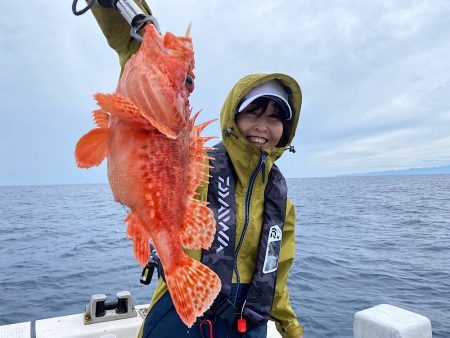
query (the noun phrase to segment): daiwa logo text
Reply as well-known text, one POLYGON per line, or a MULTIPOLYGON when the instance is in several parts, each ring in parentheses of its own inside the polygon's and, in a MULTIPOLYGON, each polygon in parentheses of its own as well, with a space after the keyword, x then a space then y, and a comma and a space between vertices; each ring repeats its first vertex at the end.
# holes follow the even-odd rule
POLYGON ((220 228, 217 239, 222 244, 217 248, 216 253, 218 253, 228 246, 229 242, 229 236, 226 234, 230 227, 226 224, 230 219, 230 205, 224 200, 230 195, 229 186, 229 177, 223 178, 220 176, 218 176, 218 200, 220 207, 218 211, 218 220, 220 228))

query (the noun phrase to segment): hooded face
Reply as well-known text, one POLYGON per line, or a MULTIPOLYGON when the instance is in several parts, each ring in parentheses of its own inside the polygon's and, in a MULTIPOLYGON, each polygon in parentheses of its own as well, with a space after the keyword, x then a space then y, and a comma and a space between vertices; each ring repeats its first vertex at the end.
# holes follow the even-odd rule
POLYGON ((276 101, 265 98, 259 98, 251 103, 241 112, 236 115, 235 123, 242 135, 253 145, 261 149, 269 147, 274 147, 278 145, 283 135, 282 109, 276 101))
POLYGON ((266 171, 270 172, 272 165, 285 151, 293 139, 300 114, 301 100, 301 91, 297 82, 290 76, 278 73, 271 74, 254 74, 244 77, 235 84, 228 95, 221 111, 220 117, 222 140, 229 155, 239 180, 243 184, 247 183, 251 174, 261 157, 261 148, 267 154, 266 161, 266 171), (254 130, 259 128, 247 129, 253 123, 244 120, 244 116, 239 116, 247 107, 251 103, 255 102, 260 96, 264 99, 272 99, 282 107, 292 108, 286 115, 286 109, 281 109, 282 122, 283 126, 281 139, 275 146, 271 146, 265 139, 274 143, 277 138, 274 127, 270 129, 273 133, 259 134, 254 130), (288 106, 278 100, 283 92, 271 93, 266 91, 257 92, 255 96, 249 97, 252 90, 272 80, 276 80, 281 85, 282 89, 287 95, 288 106), (244 106, 244 102, 249 104, 244 106), (262 136, 262 140, 257 138, 262 136))

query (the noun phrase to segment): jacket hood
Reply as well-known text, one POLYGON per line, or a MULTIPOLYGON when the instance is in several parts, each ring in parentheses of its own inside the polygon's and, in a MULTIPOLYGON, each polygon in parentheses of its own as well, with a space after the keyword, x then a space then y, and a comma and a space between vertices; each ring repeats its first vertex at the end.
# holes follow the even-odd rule
POLYGON ((242 184, 246 184, 249 180, 249 176, 256 166, 260 158, 261 150, 250 143, 239 131, 235 122, 235 117, 239 104, 250 90, 264 83, 275 79, 281 82, 283 86, 288 93, 288 100, 292 110, 293 115, 291 121, 290 133, 287 144, 282 147, 271 147, 263 149, 267 154, 266 165, 268 174, 273 164, 283 153, 291 143, 295 135, 295 131, 299 120, 302 98, 301 90, 299 84, 291 77, 287 75, 278 73, 272 74, 253 74, 245 77, 238 81, 230 91, 222 108, 220 116, 220 123, 223 142, 232 161, 238 177, 242 184))

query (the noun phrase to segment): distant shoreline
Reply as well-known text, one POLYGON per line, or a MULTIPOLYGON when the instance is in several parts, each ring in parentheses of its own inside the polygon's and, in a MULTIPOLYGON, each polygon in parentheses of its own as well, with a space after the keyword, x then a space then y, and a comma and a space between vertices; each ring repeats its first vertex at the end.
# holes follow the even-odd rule
POLYGON ((348 174, 338 175, 335 177, 361 176, 395 176, 418 175, 427 175, 446 174, 450 174, 450 165, 446 166, 435 167, 417 168, 413 168, 400 170, 380 171, 373 172, 357 173, 352 173, 348 174))

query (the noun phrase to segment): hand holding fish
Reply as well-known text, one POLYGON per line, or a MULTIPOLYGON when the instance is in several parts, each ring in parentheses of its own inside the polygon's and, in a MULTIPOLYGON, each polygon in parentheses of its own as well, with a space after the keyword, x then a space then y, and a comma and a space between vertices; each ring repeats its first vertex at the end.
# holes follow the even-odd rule
POLYGON ((141 265, 145 265, 149 258, 149 240, 153 242, 163 265, 168 288, 179 316, 187 326, 191 326, 200 315, 210 307, 221 288, 221 282, 217 275, 204 265, 190 258, 183 252, 183 248, 208 249, 214 239, 215 223, 212 211, 201 201, 194 198, 197 187, 205 182, 208 177, 205 168, 207 161, 205 142, 211 138, 199 136, 201 132, 211 121, 194 127, 197 114, 192 117, 188 98, 193 88, 194 55, 190 36, 177 37, 170 33, 161 36, 152 25, 146 25, 143 42, 139 50, 128 62, 114 94, 95 94, 100 109, 92 113, 97 126, 78 141, 75 153, 77 164, 81 169, 99 165, 106 156, 108 160, 108 177, 115 200, 131 209, 126 219, 128 224, 127 237, 133 239, 134 255, 141 265), (193 83, 186 83, 190 77, 193 83))

